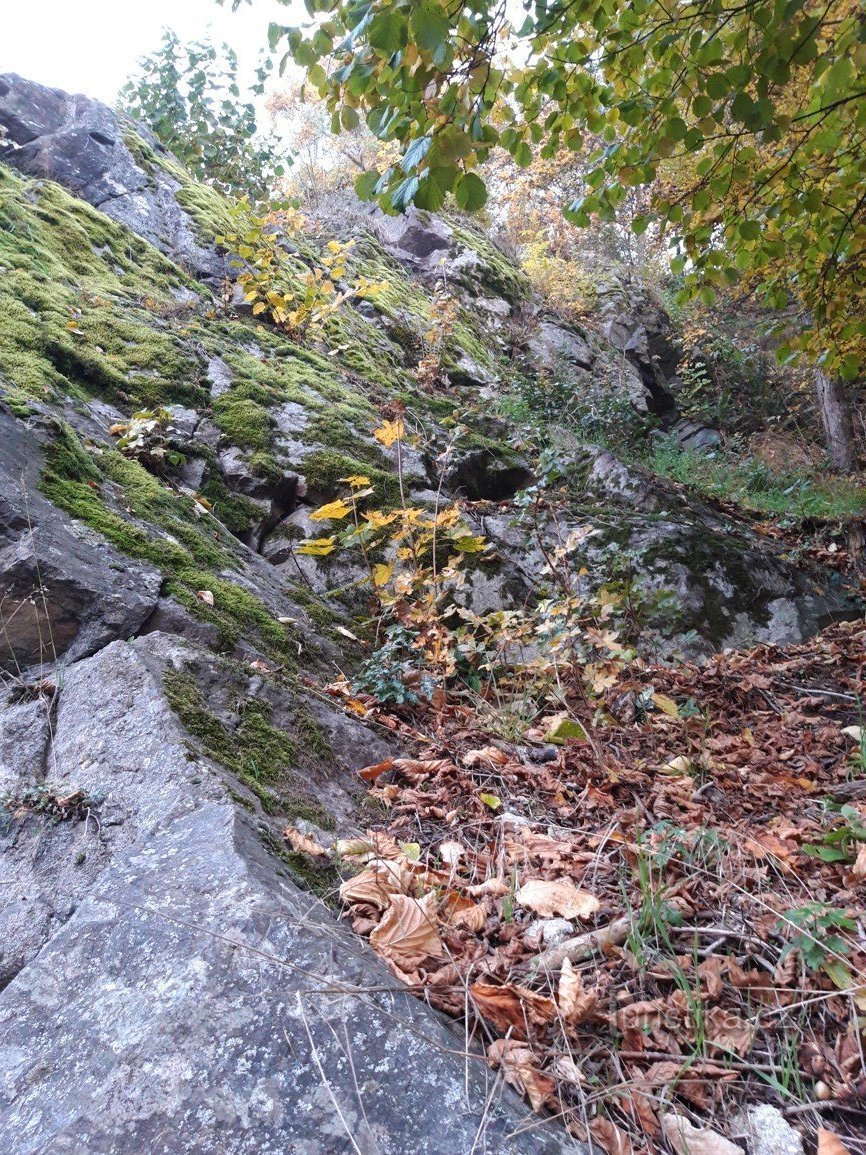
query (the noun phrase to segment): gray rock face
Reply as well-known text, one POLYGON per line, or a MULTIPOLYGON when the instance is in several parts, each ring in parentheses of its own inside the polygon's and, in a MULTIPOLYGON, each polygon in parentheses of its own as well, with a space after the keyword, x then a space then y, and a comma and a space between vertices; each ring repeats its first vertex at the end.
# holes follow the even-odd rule
POLYGON ((543 319, 530 336, 527 345, 527 351, 532 362, 541 371, 554 374, 565 372, 586 371, 591 369, 595 361, 596 357, 585 338, 575 330, 543 319))
POLYGON ((501 1088, 478 1056, 462 1057, 462 1039, 407 993, 319 901, 299 890, 263 847, 251 820, 229 800, 216 767, 192 751, 160 688, 160 663, 173 651, 157 634, 132 646, 119 642, 75 666, 61 692, 52 753, 56 780, 94 796, 93 814, 49 826, 36 815, 14 816, 0 855, 2 923, 6 985, 0 1000, 0 1148, 14 1155, 42 1153, 257 1155, 266 1152, 456 1155, 473 1151, 556 1155, 581 1148, 557 1131, 536 1125, 514 1136, 525 1109, 501 1088))
POLYGON ((664 311, 636 278, 624 275, 600 282, 596 287, 601 317, 601 334, 613 349, 623 353, 640 377, 646 392, 646 407, 656 415, 665 416, 675 411, 675 404, 669 387, 678 362, 678 353, 671 340, 669 321, 664 311))
MULTIPOLYGON (((197 276, 220 279, 225 273, 225 261, 215 250, 199 243, 192 222, 174 197, 180 184, 158 166, 145 172, 124 141, 125 134, 147 132, 131 121, 123 123, 106 105, 86 97, 40 86, 12 73, 0 74, 0 126, 6 130, 6 143, 0 154, 4 162, 30 175, 57 181, 117 222, 123 224, 197 276)), ((149 143, 159 152, 160 145, 151 137, 149 143)))
POLYGON ((92 653, 112 640, 134 634, 155 607, 163 577, 157 569, 121 555, 97 534, 79 525, 45 499, 37 488, 42 457, 39 439, 20 422, 0 412, 0 591, 0 670, 13 672, 62 659, 67 663, 92 653))

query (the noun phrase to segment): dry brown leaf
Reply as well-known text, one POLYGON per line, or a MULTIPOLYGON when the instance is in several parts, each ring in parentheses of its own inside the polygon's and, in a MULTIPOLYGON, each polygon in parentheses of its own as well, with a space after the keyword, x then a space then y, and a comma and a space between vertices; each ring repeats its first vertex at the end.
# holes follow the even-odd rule
POLYGON ((553 1079, 537 1070, 535 1057, 531 1049, 512 1039, 500 1039, 493 1042, 487 1049, 488 1062, 495 1068, 501 1067, 505 1081, 529 1098, 534 1111, 539 1111, 554 1094, 555 1086, 553 1079))
POLYGON ((659 1134, 660 1126, 655 1108, 649 1096, 638 1090, 631 1090, 626 1098, 620 1100, 620 1106, 625 1113, 630 1115, 635 1123, 646 1136, 653 1138, 659 1134))
POLYGON ((393 962, 403 971, 412 971, 429 959, 442 957, 444 949, 436 923, 436 896, 431 893, 418 900, 402 894, 391 895, 389 906, 378 926, 370 935, 370 944, 381 956, 393 962))
POLYGON ((466 887, 466 892, 473 897, 482 897, 487 896, 495 898, 502 897, 507 894, 509 890, 509 886, 503 879, 494 877, 483 882, 466 887))
POLYGON ((531 879, 524 883, 515 894, 515 901, 542 917, 560 916, 569 919, 575 918, 588 919, 600 909, 600 901, 593 894, 575 887, 572 883, 565 881, 549 881, 538 879, 531 879))
POLYGON ((711 1102, 714 1085, 721 1081, 730 1082, 736 1080, 738 1074, 709 1063, 701 1063, 686 1065, 671 1060, 654 1062, 643 1075, 635 1075, 633 1082, 643 1087, 655 1087, 675 1084, 677 1093, 702 1110, 707 1110, 711 1102))
POLYGON ((853 878, 860 881, 866 880, 866 842, 862 842, 858 850, 857 856, 850 872, 853 878))
POLYGON ((665 1137, 672 1148, 679 1155, 743 1155, 742 1149, 717 1132, 710 1129, 695 1128, 688 1119, 671 1111, 661 1116, 661 1126, 665 1137))
POLYGON ((466 848, 460 843, 456 841, 443 841, 439 847, 438 853, 443 862, 453 866, 458 864, 461 858, 465 856, 466 852, 466 848))
POLYGON ((353 906, 362 904, 372 906, 383 911, 389 906, 391 897, 396 894, 404 893, 411 888, 413 877, 398 864, 379 860, 369 865, 357 875, 343 882, 340 887, 340 897, 343 902, 353 906))
POLYGON ((554 1060, 550 1068, 551 1072, 557 1080, 576 1086, 582 1086, 586 1081, 585 1077, 576 1062, 569 1055, 559 1055, 554 1060))
POLYGON ((818 1132, 818 1155, 851 1155, 849 1149, 845 1146, 837 1135, 822 1128, 818 1132))
POLYGON ((314 857, 329 856, 329 851, 312 838, 304 834, 296 828, 290 826, 284 831, 284 835, 289 841, 295 851, 314 857))
POLYGON ((596 1006, 596 995, 594 991, 586 991, 580 973, 574 969, 570 960, 566 959, 563 963, 559 979, 557 994, 557 1005, 564 1020, 571 1025, 577 1025, 586 1019, 596 1006))
POLYGON ((407 758, 399 758, 394 760, 393 768, 397 770, 405 777, 413 781, 419 781, 425 778, 430 777, 442 772, 455 769, 453 763, 447 759, 431 759, 423 760, 407 758))
POLYGON ((721 976, 727 961, 724 957, 717 955, 711 955, 700 964, 697 969, 706 986, 707 995, 712 999, 717 999, 722 995, 723 985, 721 976))
POLYGON ((555 1003, 548 998, 519 985, 511 984, 498 985, 478 980, 469 987, 469 993, 479 1013, 504 1034, 510 1030, 515 1039, 525 1040, 530 1029, 546 1025, 556 1016, 557 1010, 555 1003))
POLYGON ((731 1051, 742 1057, 746 1055, 754 1042, 755 1032, 754 1028, 734 1014, 715 1006, 706 1013, 707 1039, 711 1046, 724 1051, 731 1051))
POLYGON ((594 1139, 610 1155, 633 1155, 633 1146, 628 1135, 609 1119, 599 1116, 590 1123, 590 1130, 594 1139))
POLYGON ((480 933, 487 925, 487 913, 483 907, 456 891, 450 890, 445 894, 441 910, 444 921, 451 926, 462 926, 475 933, 480 933))
POLYGON ((495 746, 488 746, 483 748, 468 751, 461 759, 464 765, 470 768, 481 766, 488 768, 493 768, 504 765, 509 761, 509 756, 495 746))
POLYGON ((358 776, 367 781, 375 781, 384 773, 394 768, 395 762, 393 758, 388 758, 380 762, 366 767, 358 771, 358 776))

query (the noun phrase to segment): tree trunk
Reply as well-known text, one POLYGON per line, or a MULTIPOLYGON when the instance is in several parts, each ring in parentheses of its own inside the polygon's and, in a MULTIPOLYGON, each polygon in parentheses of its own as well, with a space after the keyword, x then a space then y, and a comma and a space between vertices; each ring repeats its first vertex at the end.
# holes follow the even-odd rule
POLYGON ((824 431, 828 454, 833 468, 840 473, 852 472, 854 461, 854 447, 851 415, 844 387, 838 380, 829 377, 820 369, 816 370, 815 381, 818 405, 824 431))

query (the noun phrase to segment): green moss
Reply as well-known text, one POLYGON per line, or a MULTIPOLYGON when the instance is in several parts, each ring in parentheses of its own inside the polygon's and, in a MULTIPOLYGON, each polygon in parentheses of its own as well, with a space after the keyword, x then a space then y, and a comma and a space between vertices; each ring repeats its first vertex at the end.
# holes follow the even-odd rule
POLYGON ((68 426, 59 426, 54 442, 47 448, 40 488, 55 504, 103 535, 122 553, 158 566, 166 578, 166 592, 171 593, 197 617, 218 626, 222 646, 232 648, 243 638, 258 646, 269 658, 288 670, 296 669, 297 645, 288 627, 278 622, 259 599, 226 577, 238 564, 239 545, 216 518, 200 513, 192 499, 175 493, 137 463, 113 452, 91 457, 68 426), (206 588, 214 594, 214 607, 207 606, 195 593, 206 588), (131 511, 125 517, 108 506, 113 494, 117 510, 131 511), (140 525, 127 518, 141 519, 140 525))
POLYGON ((308 740, 308 725, 303 706, 298 712, 302 722, 300 733, 295 735, 271 725, 268 704, 256 699, 243 699, 239 706, 237 724, 230 729, 208 709, 193 675, 169 669, 164 675, 164 686, 167 699, 188 733, 200 743, 206 754, 231 771, 257 796, 266 812, 287 819, 303 818, 327 829, 333 826, 332 818, 309 793, 298 773, 302 740, 308 740))
POLYGON ((211 503, 213 514, 236 536, 248 533, 262 518, 262 511, 255 503, 245 497, 232 494, 218 476, 211 476, 198 492, 211 503))
POLYGON ((206 571, 198 571, 188 567, 179 569, 167 584, 166 592, 171 594, 199 618, 218 627, 221 645, 227 649, 232 649, 243 639, 253 642, 269 657, 289 672, 297 670, 297 642, 289 626, 277 621, 258 598, 240 586, 206 571), (197 590, 208 589, 214 596, 214 606, 209 606, 196 596, 197 590))
POLYGON ((509 259, 481 229, 462 220, 447 218, 453 230, 454 239, 476 253, 482 261, 482 268, 473 268, 467 275, 469 279, 467 287, 476 293, 480 284, 485 291, 484 295, 501 296, 514 305, 529 298, 531 291, 530 282, 516 263, 509 259))
POLYGON ((233 388, 219 397, 213 404, 213 414, 215 422, 221 431, 232 444, 241 448, 266 451, 270 448, 272 440, 272 432, 275 426, 274 417, 257 401, 243 395, 241 391, 233 388))
POLYGON ((399 499, 399 486, 397 478, 392 474, 374 466, 370 462, 353 458, 333 450, 316 450, 306 456, 301 466, 310 494, 318 496, 331 496, 339 487, 340 478, 360 474, 368 476, 374 489, 373 500, 384 505, 391 505, 399 499))
POLYGON ((52 183, 28 181, 0 168, 0 313, 4 322, 0 338, 0 383, 16 405, 63 396, 80 397, 95 392, 140 408, 173 400, 200 404, 197 359, 184 351, 184 338, 163 315, 178 307, 171 291, 191 286, 186 275, 149 245, 52 183))

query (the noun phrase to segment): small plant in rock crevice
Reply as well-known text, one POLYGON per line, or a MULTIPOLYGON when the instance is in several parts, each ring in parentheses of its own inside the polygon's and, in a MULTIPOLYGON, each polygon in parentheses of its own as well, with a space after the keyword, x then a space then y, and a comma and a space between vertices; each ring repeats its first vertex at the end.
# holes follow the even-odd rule
POLYGON ((171 412, 163 407, 151 410, 145 410, 134 413, 128 421, 112 425, 109 430, 110 435, 118 438, 117 449, 125 456, 136 460, 152 472, 160 473, 168 466, 179 467, 185 463, 186 455, 170 447, 166 431, 172 420, 171 412))
POLYGON ((301 258, 296 242, 303 236, 306 221, 295 209, 285 208, 263 215, 255 214, 247 201, 242 200, 230 208, 237 230, 217 236, 216 242, 229 248, 238 271, 237 281, 254 315, 266 317, 296 341, 319 339, 324 336, 328 321, 351 299, 373 299, 388 285, 359 275, 347 281, 347 262, 355 241, 328 240, 325 253, 309 262, 301 258))

